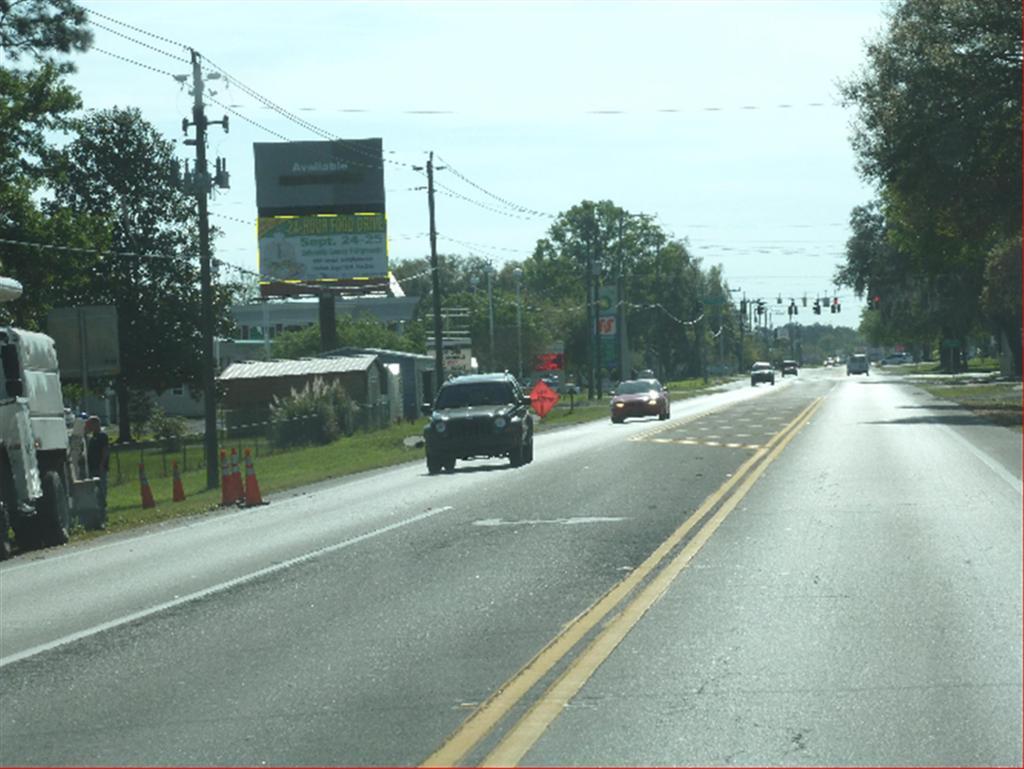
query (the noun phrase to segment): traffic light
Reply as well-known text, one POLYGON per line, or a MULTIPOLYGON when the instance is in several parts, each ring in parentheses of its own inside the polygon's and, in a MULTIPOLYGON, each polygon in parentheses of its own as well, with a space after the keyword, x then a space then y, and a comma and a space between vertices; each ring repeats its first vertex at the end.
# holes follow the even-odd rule
POLYGON ((765 314, 765 306, 763 300, 758 300, 757 305, 757 309, 756 311, 759 316, 765 314))
POLYGON ((813 310, 814 314, 819 315, 821 314, 821 306, 819 300, 816 299, 813 306, 813 310))
POLYGON ((747 300, 743 299, 740 302, 740 314, 745 315, 747 311, 747 300))
POLYGON ((880 295, 874 295, 869 299, 868 308, 870 310, 878 310, 880 306, 880 295))
POLYGON ((841 312, 841 306, 839 302, 838 297, 834 297, 831 306, 831 313, 837 313, 841 312))

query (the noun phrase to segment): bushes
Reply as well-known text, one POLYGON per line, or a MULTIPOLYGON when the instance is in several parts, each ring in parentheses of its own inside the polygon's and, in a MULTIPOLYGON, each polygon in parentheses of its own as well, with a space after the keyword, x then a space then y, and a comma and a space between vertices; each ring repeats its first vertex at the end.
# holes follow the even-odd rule
POLYGON ((181 441, 187 431, 187 422, 183 417, 168 415, 159 405, 153 404, 151 412, 147 422, 147 428, 155 438, 163 443, 165 451, 174 452, 180 450, 181 441))
POLYGON ((285 448, 310 444, 327 444, 337 439, 342 433, 351 434, 357 407, 340 384, 336 382, 328 384, 320 379, 315 379, 301 390, 292 390, 291 395, 285 398, 275 397, 271 407, 270 441, 275 448, 285 448))

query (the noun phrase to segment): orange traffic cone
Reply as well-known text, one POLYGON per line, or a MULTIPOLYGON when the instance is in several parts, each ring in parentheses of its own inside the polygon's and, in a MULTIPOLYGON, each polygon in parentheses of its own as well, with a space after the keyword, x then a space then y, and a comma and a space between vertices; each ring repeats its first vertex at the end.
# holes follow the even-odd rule
POLYGON ((244 499, 244 494, 237 450, 232 447, 230 461, 231 474, 229 488, 231 503, 233 504, 244 499))
POLYGON ((172 501, 177 502, 184 501, 186 498, 178 465, 176 459, 172 463, 173 486, 172 484, 172 501))
POLYGON ((221 504, 224 507, 233 503, 230 492, 231 484, 231 478, 226 450, 220 450, 221 481, 222 499, 221 504))
POLYGON ((245 451, 245 464, 246 468, 245 489, 245 506, 247 507, 265 504, 262 499, 251 456, 251 451, 247 448, 245 451))
POLYGON ((144 463, 139 463, 140 486, 142 505, 142 509, 155 508, 156 504, 144 469, 144 463))

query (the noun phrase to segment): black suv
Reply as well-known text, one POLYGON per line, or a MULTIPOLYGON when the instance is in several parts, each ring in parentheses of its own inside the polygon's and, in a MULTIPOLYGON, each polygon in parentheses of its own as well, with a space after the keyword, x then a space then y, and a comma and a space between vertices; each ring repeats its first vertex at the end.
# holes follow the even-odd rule
POLYGON ((463 375, 450 380, 442 386, 433 404, 424 404, 424 413, 430 414, 430 420, 424 429, 427 468, 430 474, 437 474, 442 468, 452 472, 458 459, 507 456, 514 468, 533 461, 533 419, 530 410, 530 398, 524 394, 515 378, 508 374, 463 375))

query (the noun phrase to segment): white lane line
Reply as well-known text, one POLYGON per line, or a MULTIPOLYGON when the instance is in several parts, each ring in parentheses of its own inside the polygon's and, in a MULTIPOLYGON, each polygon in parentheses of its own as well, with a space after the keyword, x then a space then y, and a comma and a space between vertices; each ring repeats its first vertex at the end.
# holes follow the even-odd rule
POLYGON ((320 556, 340 550, 433 516, 454 509, 452 505, 434 508, 412 517, 371 531, 344 541, 315 550, 305 554, 189 594, 150 607, 34 647, 0 658, 0 668, 47 651, 99 633, 226 590, 314 559, 320 556))
POLYGON ((594 523, 617 522, 628 520, 624 517, 587 517, 583 516, 558 519, 530 519, 508 520, 498 518, 474 520, 471 525, 489 527, 531 525, 549 524, 560 525, 574 525, 594 523))
POLYGON ((1015 490, 1018 495, 1024 495, 1024 487, 1021 480, 1008 471, 997 461, 974 445, 950 427, 945 425, 938 425, 941 429, 961 443, 966 449, 1015 490))

